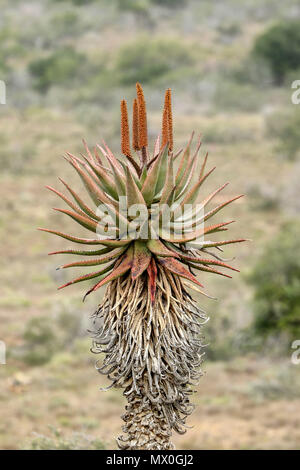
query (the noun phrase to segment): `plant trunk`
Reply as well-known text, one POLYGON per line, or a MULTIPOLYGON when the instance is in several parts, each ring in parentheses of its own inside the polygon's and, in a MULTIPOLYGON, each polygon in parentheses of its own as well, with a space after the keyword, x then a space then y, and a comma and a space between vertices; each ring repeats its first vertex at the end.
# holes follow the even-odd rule
MULTIPOLYGON (((125 414, 122 417, 126 424, 121 428, 126 435, 118 437, 117 442, 120 449, 133 450, 169 450, 175 448, 170 441, 172 431, 161 404, 154 404, 142 394, 138 394, 134 391, 127 397, 128 401, 125 414)), ((139 389, 142 391, 142 387, 139 389)))
POLYGON ((157 289, 154 303, 152 305, 147 283, 147 275, 143 275, 133 282, 130 276, 124 276, 114 281, 108 286, 103 302, 95 314, 95 327, 93 353, 105 352, 105 358, 102 364, 96 366, 99 372, 107 375, 112 382, 108 388, 115 386, 124 388, 124 395, 128 401, 123 419, 125 423, 122 429, 125 434, 116 439, 121 449, 169 450, 174 448, 170 440, 173 430, 181 434, 185 432, 186 417, 193 411, 194 407, 190 400, 190 395, 194 393, 190 386, 196 384, 201 374, 199 367, 203 356, 200 332, 201 325, 207 321, 206 313, 200 310, 187 292, 180 278, 159 267, 157 275, 157 289))

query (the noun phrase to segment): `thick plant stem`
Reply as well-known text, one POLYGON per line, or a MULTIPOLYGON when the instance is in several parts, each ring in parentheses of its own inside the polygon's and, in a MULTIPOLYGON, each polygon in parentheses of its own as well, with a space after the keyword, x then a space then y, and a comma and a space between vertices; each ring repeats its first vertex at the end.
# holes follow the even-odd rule
POLYGON ((192 412, 194 407, 190 400, 190 396, 193 392, 191 385, 197 383, 201 373, 199 368, 203 356, 200 332, 201 325, 207 321, 207 316, 195 303, 185 289, 179 277, 159 267, 157 275, 157 288, 154 305, 151 303, 146 274, 141 276, 134 282, 126 275, 112 282, 107 289, 104 300, 94 316, 95 327, 93 353, 105 352, 105 358, 102 364, 97 364, 98 371, 107 375, 112 382, 109 388, 114 386, 124 388, 124 395, 127 399, 126 411, 123 417, 125 424, 123 428, 124 435, 120 436, 117 441, 121 449, 150 449, 167 450, 173 448, 170 439, 173 430, 184 434, 186 417, 192 412))
POLYGON ((172 431, 168 420, 164 415, 163 407, 158 403, 153 403, 142 394, 138 394, 132 391, 127 398, 128 402, 125 413, 122 417, 126 424, 121 428, 126 436, 121 436, 116 440, 120 449, 133 450, 170 450, 175 448, 170 441, 172 431))

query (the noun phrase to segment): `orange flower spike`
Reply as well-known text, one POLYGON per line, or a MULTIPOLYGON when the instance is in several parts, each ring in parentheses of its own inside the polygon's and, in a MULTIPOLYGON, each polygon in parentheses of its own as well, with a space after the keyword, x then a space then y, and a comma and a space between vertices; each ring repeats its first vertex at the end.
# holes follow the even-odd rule
POLYGON ((127 156, 131 156, 130 144, 129 131, 128 119, 127 106, 126 100, 122 100, 121 103, 121 149, 123 154, 127 156))
POLYGON ((139 131, 138 112, 138 103, 136 97, 133 102, 133 114, 132 133, 132 145, 135 151, 140 150, 139 143, 139 131))
POLYGON ((163 111, 162 122, 162 137, 161 148, 162 148, 167 144, 169 140, 168 123, 168 109, 166 105, 166 100, 165 98, 165 103, 163 111))
POLYGON ((172 115, 171 96, 171 88, 167 89, 165 97, 165 106, 167 110, 168 128, 168 135, 169 147, 169 151, 172 151, 173 149, 173 120, 172 115))
POLYGON ((142 154, 143 164, 146 164, 147 158, 146 148, 148 144, 147 128, 147 124, 146 105, 143 90, 140 84, 137 82, 136 86, 138 106, 138 125, 139 133, 138 131, 139 146, 142 150, 142 154))

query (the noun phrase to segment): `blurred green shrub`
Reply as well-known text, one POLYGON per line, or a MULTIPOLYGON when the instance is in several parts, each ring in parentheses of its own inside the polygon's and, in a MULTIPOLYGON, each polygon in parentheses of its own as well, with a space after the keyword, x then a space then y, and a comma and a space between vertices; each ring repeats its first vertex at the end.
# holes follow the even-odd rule
POLYGON ((189 47, 188 47, 179 40, 175 39, 168 39, 160 38, 152 39, 148 37, 143 37, 122 47, 119 51, 116 63, 116 72, 121 83, 125 85, 129 85, 134 84, 137 80, 145 84, 153 82, 158 79, 173 71, 180 77, 180 72, 183 67, 191 66, 194 62, 194 57, 189 47))
POLYGON ((235 357, 247 354, 248 352, 256 349, 256 341, 253 340, 253 336, 246 335, 244 330, 237 327, 237 318, 240 314, 240 305, 233 303, 231 305, 221 306, 216 302, 210 320, 205 325, 203 329, 204 339, 204 344, 209 345, 204 348, 205 358, 212 361, 227 361, 232 359, 235 357))
POLYGON ((11 72, 13 68, 9 60, 15 61, 24 56, 25 50, 23 45, 20 39, 19 31, 16 29, 10 26, 8 21, 1 25, 0 32, 0 79, 4 80, 7 76, 8 72, 11 72))
POLYGON ((250 141, 248 142, 254 141, 253 126, 243 124, 239 125, 236 121, 231 122, 227 119, 218 119, 212 120, 207 124, 203 126, 203 138, 206 143, 231 144, 243 141, 250 141))
POLYGON ((105 446, 102 441, 97 439, 93 439, 81 433, 75 433, 69 438, 65 438, 59 430, 53 428, 51 429, 53 436, 48 437, 43 435, 37 435, 25 448, 25 450, 104 450, 105 446))
POLYGON ((117 5, 119 9, 125 11, 129 11, 133 13, 142 14, 147 14, 150 7, 150 0, 116 0, 117 5))
POLYGON ((292 370, 293 366, 291 365, 288 369, 285 363, 283 367, 277 368, 269 370, 264 376, 249 383, 247 392, 250 396, 255 399, 256 402, 260 402, 273 400, 288 399, 290 400, 299 398, 300 394, 300 376, 292 370))
POLYGON ((158 5, 163 7, 172 8, 181 7, 186 4, 188 0, 116 0, 119 10, 125 10, 135 12, 135 13, 146 12, 150 9, 152 5, 158 5))
POLYGON ((265 184, 261 185, 255 183, 248 186, 247 193, 250 200, 250 207, 254 210, 266 211, 277 210, 280 204, 281 200, 280 196, 277 189, 270 185, 265 184))
POLYGON ((149 0, 154 4, 156 4, 160 6, 172 8, 179 7, 181 7, 187 4, 188 0, 149 0))
POLYGON ((282 226, 280 234, 268 243, 261 257, 248 278, 254 287, 254 307, 255 317, 253 326, 254 333, 266 336, 272 334, 286 334, 293 338, 300 338, 300 246, 299 242, 300 222, 297 219, 282 226))
POLYGON ((244 84, 227 80, 223 80, 218 83, 214 97, 214 103, 217 109, 225 111, 232 110, 239 110, 247 112, 254 112, 259 110, 263 104, 263 91, 248 83, 244 84))
POLYGON ((86 5, 86 4, 94 2, 96 0, 71 0, 71 2, 75 5, 86 5))
POLYGON ((40 365, 49 361, 58 347, 58 342, 55 333, 55 329, 47 317, 38 317, 30 320, 26 325, 23 337, 25 344, 25 348, 23 358, 24 362, 30 365, 40 365))
POLYGON ((36 366, 44 364, 51 360, 54 355, 71 344, 75 339, 79 337, 81 318, 73 312, 63 311, 55 317, 36 317, 29 320, 25 326, 23 337, 23 345, 13 354, 25 363, 32 366, 36 366))
MULTIPOLYGON (((79 6, 84 5, 95 2, 96 0, 68 0, 72 3, 72 4, 77 5, 79 6)), ((59 3, 63 3, 67 1, 69 1, 67 0, 53 0, 54 2, 59 3)))
POLYGON ((253 49, 253 55, 263 59, 267 62, 271 69, 275 83, 278 85, 282 85, 286 75, 289 71, 298 69, 300 62, 300 20, 293 20, 279 23, 271 27, 257 37, 253 49))
POLYGON ((56 41, 60 38, 63 38, 67 36, 76 36, 82 33, 84 29, 84 25, 79 15, 71 9, 63 12, 56 13, 51 17, 49 22, 51 29, 51 33, 56 41))
POLYGON ((256 87, 258 89, 262 89, 265 91, 267 87, 269 89, 272 82, 272 74, 268 65, 263 59, 256 57, 255 59, 252 54, 245 59, 230 68, 226 67, 225 69, 221 70, 224 76, 230 81, 236 84, 247 85, 249 84, 256 87))
POLYGON ((268 116, 266 120, 266 131, 268 136, 278 140, 277 150, 287 158, 291 160, 295 159, 300 152, 300 107, 295 105, 291 111, 274 113, 268 116))
POLYGON ((47 57, 33 60, 29 65, 29 70, 35 81, 34 86, 41 92, 47 91, 50 86, 55 85, 69 84, 72 81, 79 78, 86 62, 86 58, 83 54, 76 52, 72 47, 64 47, 64 48, 57 50, 47 57))
POLYGON ((240 25, 239 23, 235 21, 230 21, 232 22, 228 22, 224 23, 225 22, 220 23, 217 27, 218 32, 223 36, 233 38, 241 34, 242 30, 240 25))

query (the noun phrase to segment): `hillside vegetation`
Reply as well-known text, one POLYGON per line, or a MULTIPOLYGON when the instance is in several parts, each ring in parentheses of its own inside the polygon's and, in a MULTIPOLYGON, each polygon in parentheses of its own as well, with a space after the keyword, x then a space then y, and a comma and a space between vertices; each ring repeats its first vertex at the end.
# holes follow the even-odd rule
MULTIPOLYGON (((56 287, 71 278, 69 273, 55 270, 60 261, 46 254, 67 247, 67 242, 38 231, 37 227, 59 228, 72 233, 73 223, 50 209, 60 203, 44 188, 47 184, 59 188, 58 175, 80 189, 80 183, 61 156, 66 152, 81 153, 83 137, 93 147, 104 138, 115 152, 119 153, 119 101, 124 97, 133 98, 137 79, 143 84, 148 105, 149 135, 153 142, 159 131, 163 90, 172 87, 176 147, 181 148, 193 130, 203 135, 202 153, 209 152, 210 165, 218 168, 205 186, 205 195, 227 181, 229 185, 217 202, 242 193, 247 195, 227 209, 228 219, 237 221, 230 229, 230 238, 245 237, 254 240, 235 249, 227 248, 224 257, 237 256, 234 265, 242 271, 231 280, 208 275, 201 277, 209 294, 218 296, 218 301, 198 298, 212 318, 206 327, 207 349, 206 373, 198 386, 197 411, 188 423, 195 426, 187 435, 174 439, 179 448, 274 448, 300 448, 300 368, 290 362, 291 344, 299 330, 297 307, 289 314, 288 327, 272 328, 263 334, 254 326, 260 324, 256 288, 265 295, 277 285, 268 280, 273 267, 285 262, 283 272, 295 264, 292 255, 287 258, 269 255, 272 248, 279 253, 286 229, 289 237, 284 247, 294 249, 296 233, 289 228, 299 217, 300 139, 299 135, 300 107, 291 103, 291 82, 300 78, 300 64, 288 68, 278 80, 269 61, 255 50, 256 39, 275 25, 300 20, 300 9, 298 0, 248 0, 244 1, 150 0, 31 0, 27 2, 2 0, 0 26, 0 79, 6 82, 7 104, 0 106, 0 176, 1 200, 0 229, 0 339, 7 344, 7 365, 0 365, 0 448, 10 449, 31 448, 117 448, 113 439, 121 425, 120 414, 124 402, 119 391, 99 392, 106 382, 93 368, 96 357, 89 352, 88 322, 103 293, 99 291, 82 304, 82 287, 76 286, 57 292, 56 287)), ((284 291, 293 307, 299 285, 299 268, 284 291)), ((264 304, 263 315, 273 314, 264 304)), ((270 298, 278 299, 272 290, 270 298)))

